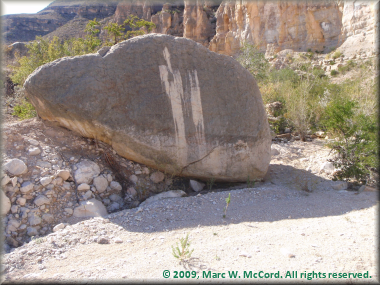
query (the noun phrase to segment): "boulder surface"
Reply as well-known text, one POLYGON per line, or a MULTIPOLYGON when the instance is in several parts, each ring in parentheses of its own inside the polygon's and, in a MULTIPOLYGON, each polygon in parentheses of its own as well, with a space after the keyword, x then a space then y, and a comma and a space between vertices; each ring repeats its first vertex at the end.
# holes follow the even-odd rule
POLYGON ((113 46, 106 52, 74 57, 66 57, 44 65, 35 70, 27 79, 24 86, 28 96, 41 118, 58 122, 63 126, 77 132, 86 137, 95 138, 111 145, 118 154, 132 160, 172 174, 201 179, 214 179, 218 181, 243 181, 263 178, 269 165, 271 140, 269 127, 260 92, 252 75, 231 57, 214 53, 192 40, 165 35, 149 34, 128 40, 113 46))

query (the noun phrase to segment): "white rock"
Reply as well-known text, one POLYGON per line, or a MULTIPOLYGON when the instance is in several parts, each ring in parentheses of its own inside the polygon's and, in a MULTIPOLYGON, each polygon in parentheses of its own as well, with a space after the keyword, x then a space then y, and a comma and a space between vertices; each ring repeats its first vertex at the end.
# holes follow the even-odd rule
POLYGON ((150 180, 155 183, 158 183, 163 181, 165 177, 163 173, 159 171, 155 172, 150 175, 150 180))
POLYGON ((150 197, 147 199, 142 203, 140 203, 145 205, 162 199, 171 198, 176 198, 188 195, 184 191, 180 190, 171 190, 169 191, 160 193, 151 197, 150 197))
POLYGON ((5 194, 2 190, 0 190, 1 194, 1 213, 2 215, 6 215, 9 211, 11 208, 11 202, 10 200, 5 194))
POLYGON ((16 176, 11 179, 12 185, 14 188, 17 184, 17 177, 16 176))
POLYGON ((113 181, 110 183, 110 186, 112 190, 121 191, 122 189, 122 187, 119 182, 113 181))
POLYGON ((54 185, 57 185, 62 186, 63 184, 63 179, 62 177, 58 177, 56 178, 52 181, 53 186, 54 185))
POLYGON ((9 183, 11 180, 11 178, 7 175, 5 175, 2 180, 1 183, 1 185, 2 187, 9 183))
POLYGON ((23 174, 27 172, 27 167, 25 163, 21 160, 16 158, 9 161, 3 165, 3 170, 7 171, 13 175, 19 175, 23 174))
POLYGON ((327 162, 323 163, 320 169, 320 172, 331 173, 334 171, 334 166, 332 162, 327 162))
POLYGON ((149 175, 150 171, 149 172, 149 168, 145 167, 143 167, 142 170, 142 174, 149 175))
POLYGON ((29 147, 28 154, 33 156, 36 155, 40 154, 41 152, 40 148, 36 147, 31 147, 30 149, 29 147))
POLYGON ((105 177, 101 176, 97 176, 99 177, 94 178, 93 184, 96 188, 99 193, 101 193, 105 191, 107 189, 108 185, 108 181, 105 177))
POLYGON ((67 170, 58 170, 57 176, 61 177, 65 182, 70 176, 70 172, 67 170))
POLYGON ((127 189, 127 193, 133 197, 137 195, 137 191, 132 187, 131 187, 127 189))
POLYGON ((42 177, 44 178, 40 178, 40 181, 41 185, 45 186, 51 183, 52 181, 52 177, 42 177))
POLYGON ((40 161, 37 161, 36 165, 42 168, 49 168, 49 170, 52 166, 51 163, 47 161, 43 161, 39 160, 40 161))
POLYGON ((18 197, 20 198, 17 198, 16 203, 21 206, 24 206, 26 203, 26 198, 22 197, 18 197))
POLYGON ((193 190, 197 192, 202 191, 205 186, 205 184, 194 180, 190 180, 190 185, 193 190))
POLYGON ((80 206, 76 207, 73 214, 76 217, 95 217, 104 216, 108 215, 107 210, 103 204, 99 201, 94 198, 93 199, 86 201, 82 201, 80 206))
POLYGON ((275 144, 272 144, 271 147, 271 155, 274 156, 279 155, 280 153, 279 147, 275 144))
POLYGON ((129 178, 129 179, 132 183, 136 184, 138 180, 138 177, 135 175, 131 175, 129 178))
POLYGON ((66 226, 66 224, 62 223, 61 223, 57 225, 53 228, 53 232, 56 232, 60 230, 65 228, 66 226))
POLYGON ((83 195, 82 196, 84 200, 86 200, 90 199, 92 196, 92 192, 93 191, 89 190, 83 195))
POLYGON ((81 191, 90 190, 90 186, 86 183, 83 183, 79 185, 77 189, 79 191, 81 191))
POLYGON ((74 214, 73 213, 73 209, 69 208, 65 208, 64 210, 66 210, 64 211, 70 215, 74 214))
POLYGON ((341 181, 336 181, 332 186, 333 189, 336 190, 345 190, 349 187, 348 186, 347 182, 341 181))
POLYGON ((92 179, 100 174, 100 169, 98 165, 94 162, 88 160, 84 160, 79 163, 75 165, 77 169, 75 172, 74 177, 77 183, 79 184, 83 183, 87 183, 89 184, 94 180, 92 179))
POLYGON ((47 196, 42 195, 38 195, 34 200, 34 204, 38 206, 40 206, 46 204, 50 204, 50 202, 49 198, 45 197, 47 196))
POLYGON ((123 243, 123 240, 121 238, 117 237, 114 239, 115 244, 116 243, 123 243))
POLYGON ((39 144, 39 142, 37 140, 33 139, 29 139, 27 140, 31 145, 38 146, 39 144))
POLYGON ((107 174, 107 180, 108 182, 112 182, 113 179, 111 174, 107 174))
POLYGON ((23 182, 20 188, 20 191, 24 194, 25 194, 33 190, 34 186, 30 181, 25 181, 27 182, 23 182))

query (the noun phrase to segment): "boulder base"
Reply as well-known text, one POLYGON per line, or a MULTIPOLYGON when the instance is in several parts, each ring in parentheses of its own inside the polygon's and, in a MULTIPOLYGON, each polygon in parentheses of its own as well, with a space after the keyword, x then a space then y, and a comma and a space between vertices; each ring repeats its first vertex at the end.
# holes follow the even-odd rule
POLYGON ((214 53, 192 40, 165 35, 149 34, 122 42, 100 53, 60 59, 38 68, 26 79, 25 86, 27 94, 38 113, 44 119, 58 122, 63 126, 79 133, 83 136, 98 139, 111 145, 118 154, 129 159, 155 168, 167 173, 206 180, 211 178, 217 181, 246 181, 248 176, 252 179, 260 179, 264 177, 270 162, 270 131, 260 92, 252 75, 231 57, 214 53))

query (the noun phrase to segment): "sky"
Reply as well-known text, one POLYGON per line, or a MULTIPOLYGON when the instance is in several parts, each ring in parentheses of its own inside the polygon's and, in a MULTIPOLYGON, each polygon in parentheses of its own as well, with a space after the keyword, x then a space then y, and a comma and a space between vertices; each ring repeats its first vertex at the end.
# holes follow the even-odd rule
POLYGON ((1 0, 1 15, 15 14, 26 13, 36 13, 40 11, 50 4, 50 3, 54 1, 49 0, 37 1, 31 0, 27 1, 11 0, 1 0))

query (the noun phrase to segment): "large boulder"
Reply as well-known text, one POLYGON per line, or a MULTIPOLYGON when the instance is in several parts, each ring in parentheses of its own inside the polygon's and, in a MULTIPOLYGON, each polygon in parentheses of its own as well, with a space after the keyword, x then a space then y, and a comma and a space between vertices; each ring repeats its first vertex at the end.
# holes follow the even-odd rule
POLYGON ((270 160, 270 131, 260 92, 253 76, 231 57, 214 53, 192 40, 165 35, 149 34, 122 42, 101 53, 63 58, 39 67, 29 76, 24 85, 28 96, 40 116, 44 119, 58 122, 63 126, 79 133, 83 136, 98 139, 111 145, 118 154, 129 159, 172 174, 202 179, 214 179, 218 181, 246 181, 248 176, 252 179, 262 179, 266 173, 270 160))

